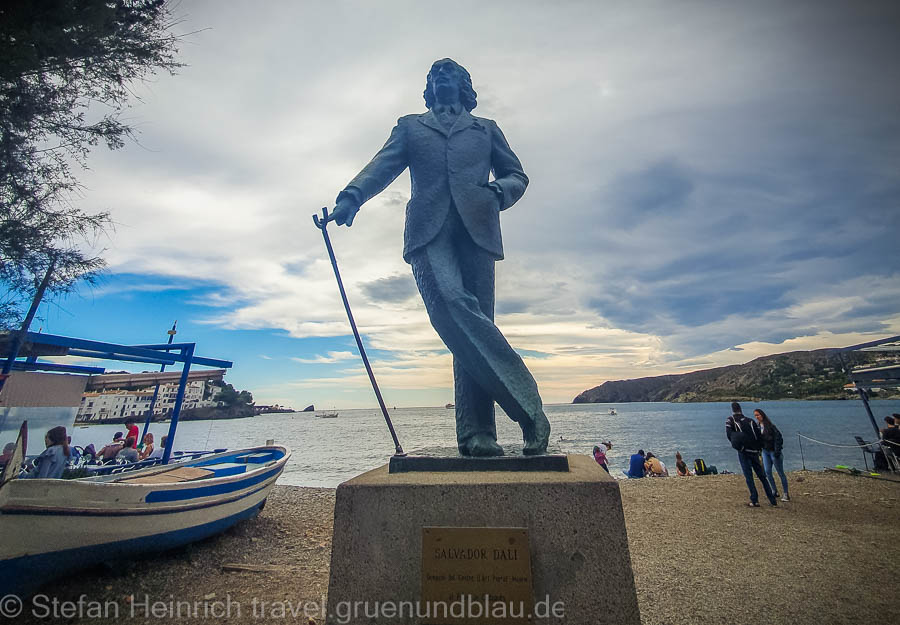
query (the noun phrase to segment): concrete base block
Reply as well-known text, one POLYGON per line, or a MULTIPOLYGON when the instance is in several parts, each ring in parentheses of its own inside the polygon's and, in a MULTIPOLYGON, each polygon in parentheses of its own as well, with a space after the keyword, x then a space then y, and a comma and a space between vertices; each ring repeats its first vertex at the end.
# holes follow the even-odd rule
POLYGON ((528 528, 534 599, 562 603, 565 617, 531 620, 546 623, 640 625, 640 620, 619 486, 590 456, 569 456, 569 471, 502 472, 494 471, 389 473, 386 465, 341 484, 337 489, 328 600, 329 623, 367 623, 416 624, 429 622, 414 615, 376 614, 376 604, 420 601, 422 590, 422 527, 461 527, 528 528))

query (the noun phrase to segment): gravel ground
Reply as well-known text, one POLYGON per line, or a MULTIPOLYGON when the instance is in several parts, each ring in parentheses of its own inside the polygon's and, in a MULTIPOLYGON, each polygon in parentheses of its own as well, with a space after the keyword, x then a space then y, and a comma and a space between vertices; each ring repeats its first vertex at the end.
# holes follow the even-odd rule
POLYGON ((792 501, 773 508, 763 500, 760 508, 745 507, 749 498, 743 475, 631 480, 622 483, 622 497, 643 624, 723 623, 750 624, 900 623, 900 604, 895 587, 900 574, 900 550, 896 541, 900 511, 900 487, 897 483, 831 473, 797 472, 788 475, 792 501))
MULTIPOLYGON (((900 623, 896 585, 900 575, 900 548, 895 546, 900 512, 900 484, 829 473, 800 472, 789 475, 793 501, 779 506, 749 509, 743 477, 737 475, 620 481, 643 625, 699 623, 771 624, 900 623)), ((26 604, 25 614, 53 612, 53 601, 77 601, 81 594, 91 601, 109 602, 118 608, 118 622, 157 623, 163 621, 245 623, 323 622, 320 606, 327 590, 334 490, 277 486, 260 516, 209 540, 169 553, 94 569, 52 584, 26 604), (182 618, 175 618, 174 600, 197 602, 198 614, 182 608, 182 618), (222 570, 225 563, 240 563, 264 568, 255 572, 233 572, 222 570), (154 617, 151 603, 161 602, 154 617), (288 611, 302 608, 295 618, 288 611)), ((18 618, 21 623, 46 623, 49 618, 18 618)), ((94 622, 92 618, 60 618, 66 622, 94 622)), ((57 615, 67 606, 57 602, 57 615)))

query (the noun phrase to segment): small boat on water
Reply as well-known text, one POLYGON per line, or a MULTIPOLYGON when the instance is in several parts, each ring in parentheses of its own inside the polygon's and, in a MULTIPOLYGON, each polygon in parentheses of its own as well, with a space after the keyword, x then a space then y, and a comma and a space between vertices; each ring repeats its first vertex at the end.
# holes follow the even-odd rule
POLYGON ((616 416, 617 414, 617 412, 615 408, 611 408, 608 413, 609 416, 616 416))
POLYGON ((445 406, 446 409, 454 409, 455 407, 456 406, 452 403, 447 403, 445 406))
POLYGON ((327 412, 325 413, 318 414, 314 415, 318 418, 329 419, 335 418, 338 418, 339 414, 336 412, 327 412))
POLYGON ((219 453, 183 462, 81 479, 11 479, 0 486, 0 571, 0 594, 28 595, 48 581, 91 565, 147 552, 161 551, 184 545, 220 533, 240 521, 254 516, 260 511, 292 452, 286 447, 274 445, 219 453))

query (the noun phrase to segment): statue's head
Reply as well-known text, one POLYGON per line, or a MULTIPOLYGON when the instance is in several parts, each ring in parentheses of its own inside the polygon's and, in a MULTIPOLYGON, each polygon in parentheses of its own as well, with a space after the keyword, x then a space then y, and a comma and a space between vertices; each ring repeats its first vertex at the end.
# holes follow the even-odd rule
POLYGON ((448 69, 455 69, 458 80, 459 100, 463 107, 468 111, 472 111, 477 105, 477 95, 472 86, 471 77, 466 69, 451 59, 445 58, 437 61, 433 64, 427 76, 424 97, 427 109, 431 109, 436 102, 435 87, 435 75, 448 69))

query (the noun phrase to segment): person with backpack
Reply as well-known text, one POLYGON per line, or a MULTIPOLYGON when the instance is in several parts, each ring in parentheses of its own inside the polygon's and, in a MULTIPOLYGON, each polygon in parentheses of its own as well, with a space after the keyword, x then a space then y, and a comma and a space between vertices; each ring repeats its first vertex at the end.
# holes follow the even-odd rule
POLYGON ((773 467, 777 470, 781 480, 783 492, 781 501, 786 502, 790 501, 787 478, 783 468, 783 437, 778 429, 762 409, 755 409, 754 416, 761 429, 763 444, 762 454, 764 470, 776 498, 780 496, 774 480, 773 467))
POLYGON ((754 472, 762 484, 767 498, 772 506, 777 506, 777 501, 770 486, 760 461, 759 455, 762 448, 762 434, 757 423, 743 415, 739 402, 731 402, 732 415, 726 419, 726 435, 732 446, 737 452, 740 465, 745 478, 750 495, 749 507, 759 507, 758 492, 753 479, 754 472))

